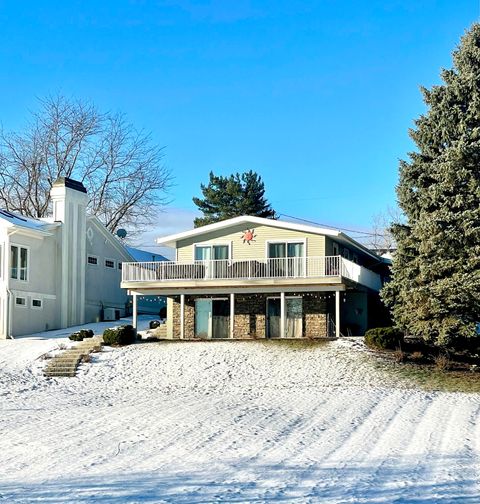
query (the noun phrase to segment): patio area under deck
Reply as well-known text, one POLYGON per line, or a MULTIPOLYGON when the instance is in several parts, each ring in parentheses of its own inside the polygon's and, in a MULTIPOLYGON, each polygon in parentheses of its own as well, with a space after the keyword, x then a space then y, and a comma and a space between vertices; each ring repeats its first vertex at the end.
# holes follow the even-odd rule
MULTIPOLYGON (((325 295, 334 297, 334 318, 331 322, 334 329, 334 335, 337 339, 342 336, 340 329, 341 321, 340 317, 341 311, 340 306, 341 294, 346 291, 346 285, 331 277, 329 282, 321 282, 308 285, 297 282, 289 282, 280 286, 272 283, 261 287, 257 286, 245 286, 245 281, 237 287, 232 287, 231 282, 228 288, 218 285, 217 281, 214 286, 206 287, 205 282, 201 282, 201 286, 177 287, 170 284, 161 287, 150 285, 136 285, 135 288, 129 290, 129 294, 133 296, 133 323, 136 328, 137 321, 137 296, 159 295, 179 298, 180 306, 179 323, 180 327, 179 336, 180 341, 186 339, 185 323, 186 315, 186 296, 193 297, 197 296, 206 299, 224 299, 228 300, 229 312, 228 339, 236 339, 234 333, 236 310, 235 312, 236 296, 245 295, 263 295, 270 299, 278 299, 280 312, 279 317, 279 338, 287 338, 286 324, 287 320, 287 300, 296 297, 308 296, 318 292, 325 295)), ((173 332, 172 325, 174 321, 170 320, 166 322, 170 325, 170 331, 173 332)))

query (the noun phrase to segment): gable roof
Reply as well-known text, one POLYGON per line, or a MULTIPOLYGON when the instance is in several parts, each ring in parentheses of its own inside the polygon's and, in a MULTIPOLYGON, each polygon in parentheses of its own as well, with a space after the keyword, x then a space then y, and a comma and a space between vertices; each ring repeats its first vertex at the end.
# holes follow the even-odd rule
POLYGON ((15 213, 2 209, 0 209, 0 220, 9 227, 18 227, 27 231, 31 231, 39 233, 43 235, 50 235, 49 230, 56 224, 41 220, 23 216, 19 214, 15 213))
POLYGON ((286 221, 269 219, 252 216, 240 216, 179 233, 159 238, 155 242, 166 246, 176 247, 178 241, 188 238, 190 238, 242 224, 248 225, 261 226, 261 225, 278 228, 334 237, 336 241, 352 246, 358 249, 379 261, 379 256, 355 240, 339 230, 331 229, 313 225, 309 225, 294 223, 286 221))

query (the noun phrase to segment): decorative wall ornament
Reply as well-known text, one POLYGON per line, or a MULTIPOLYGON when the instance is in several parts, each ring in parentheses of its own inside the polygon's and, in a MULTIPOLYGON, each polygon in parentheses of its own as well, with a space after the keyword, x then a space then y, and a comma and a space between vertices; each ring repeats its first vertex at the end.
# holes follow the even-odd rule
POLYGON ((244 244, 246 243, 250 246, 251 242, 255 242, 256 235, 254 229, 249 229, 245 231, 244 231, 242 236, 241 239, 242 239, 244 244))
POLYGON ((93 242, 94 233, 91 227, 90 226, 87 230, 86 235, 89 242, 91 246, 93 242))

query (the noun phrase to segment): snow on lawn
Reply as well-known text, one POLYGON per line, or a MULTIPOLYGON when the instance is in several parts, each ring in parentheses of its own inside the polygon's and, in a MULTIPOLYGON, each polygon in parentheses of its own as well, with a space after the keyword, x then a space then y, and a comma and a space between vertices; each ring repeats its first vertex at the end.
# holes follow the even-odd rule
MULTIPOLYGON (((344 340, 321 344, 292 344, 285 342, 183 342, 145 343, 95 354, 93 363, 84 364, 77 378, 45 379, 35 370, 39 363, 23 358, 12 363, 3 358, 0 370, 0 497, 7 502, 91 502, 168 502, 183 503, 236 502, 311 502, 331 503, 362 502, 480 502, 480 394, 418 391, 377 365, 357 340, 344 340)), ((20 348, 24 341, 11 341, 12 348, 20 348)))

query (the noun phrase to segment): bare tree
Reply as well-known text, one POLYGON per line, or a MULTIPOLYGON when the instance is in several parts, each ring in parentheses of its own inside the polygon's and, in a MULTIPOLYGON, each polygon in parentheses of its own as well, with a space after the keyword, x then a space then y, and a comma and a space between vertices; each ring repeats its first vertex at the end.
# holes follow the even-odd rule
POLYGON ((125 227, 134 232, 141 232, 151 221, 159 209, 167 203, 167 193, 171 183, 171 174, 163 164, 163 152, 145 132, 136 130, 123 114, 101 114, 94 105, 83 101, 67 99, 61 95, 40 100, 40 110, 33 114, 30 123, 22 133, 0 132, 0 205, 11 211, 16 211, 31 217, 46 217, 50 209, 50 190, 53 183, 58 177, 70 177, 83 182, 88 191, 90 212, 95 214, 112 233, 119 227, 125 227))
POLYGON ((388 207, 386 211, 375 214, 372 218, 372 224, 371 231, 368 236, 366 245, 371 249, 379 251, 381 250, 390 251, 394 250, 396 246, 395 240, 391 231, 392 225, 403 221, 403 215, 401 211, 398 207, 388 207))

